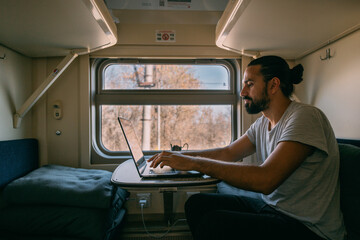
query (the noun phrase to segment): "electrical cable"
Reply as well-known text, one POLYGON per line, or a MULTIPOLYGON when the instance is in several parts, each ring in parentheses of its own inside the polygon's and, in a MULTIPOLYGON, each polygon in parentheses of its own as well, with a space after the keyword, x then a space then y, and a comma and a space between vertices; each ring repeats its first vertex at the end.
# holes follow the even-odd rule
POLYGON ((145 204, 143 203, 140 204, 141 209, 142 221, 144 228, 149 237, 153 238, 160 239, 166 236, 177 223, 181 221, 186 221, 186 219, 178 219, 170 226, 166 232, 161 235, 155 235, 150 233, 147 228, 145 223, 143 209, 145 204))

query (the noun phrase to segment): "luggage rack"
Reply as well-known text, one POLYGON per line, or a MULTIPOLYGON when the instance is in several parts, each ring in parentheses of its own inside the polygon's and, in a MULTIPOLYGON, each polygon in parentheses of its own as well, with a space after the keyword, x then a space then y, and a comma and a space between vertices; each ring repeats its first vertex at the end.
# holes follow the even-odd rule
MULTIPOLYGON (((67 68, 79 55, 88 54, 98 50, 110 47, 116 44, 118 39, 116 26, 103 0, 53 0, 50 2, 42 0, 21 0, 17 1, 6 1, 1 3, 1 9, 5 9, 0 16, 0 31, 7 33, 0 36, 1 45, 14 51, 24 56, 32 58, 41 57, 64 57, 60 63, 49 75, 42 83, 16 112, 13 117, 13 128, 19 128, 22 119, 32 107, 67 68)), ((4 60, 7 56, 4 54, 0 54, 0 60, 4 60)))

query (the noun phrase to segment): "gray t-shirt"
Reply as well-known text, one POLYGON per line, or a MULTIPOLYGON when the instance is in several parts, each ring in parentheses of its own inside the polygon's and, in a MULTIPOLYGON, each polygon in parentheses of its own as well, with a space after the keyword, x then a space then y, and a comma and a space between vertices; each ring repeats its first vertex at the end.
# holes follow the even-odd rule
POLYGON ((296 102, 292 102, 274 128, 268 131, 269 120, 263 116, 257 119, 252 125, 246 133, 251 142, 256 146, 256 152, 257 158, 264 163, 274 150, 279 142, 286 141, 294 141, 315 147, 315 152, 304 161, 295 172, 278 187, 275 191, 268 195, 262 195, 263 200, 269 205, 281 212, 300 221, 317 234, 324 238, 334 240, 344 240, 345 230, 342 214, 340 208, 339 167, 339 155, 338 146, 331 126, 325 115, 318 109, 312 106, 296 102))

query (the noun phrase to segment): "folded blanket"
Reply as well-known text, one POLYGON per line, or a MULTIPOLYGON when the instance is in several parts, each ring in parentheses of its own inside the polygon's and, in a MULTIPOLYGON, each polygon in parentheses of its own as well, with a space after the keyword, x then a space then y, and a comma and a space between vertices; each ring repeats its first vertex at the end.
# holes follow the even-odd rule
POLYGON ((4 189, 3 196, 7 204, 31 204, 38 205, 42 204, 59 205, 76 207, 99 208, 108 208, 112 205, 113 197, 117 194, 121 201, 121 206, 127 195, 126 191, 111 184, 111 172, 105 170, 85 169, 76 168, 54 165, 47 165, 35 170, 28 174, 8 184, 4 189))

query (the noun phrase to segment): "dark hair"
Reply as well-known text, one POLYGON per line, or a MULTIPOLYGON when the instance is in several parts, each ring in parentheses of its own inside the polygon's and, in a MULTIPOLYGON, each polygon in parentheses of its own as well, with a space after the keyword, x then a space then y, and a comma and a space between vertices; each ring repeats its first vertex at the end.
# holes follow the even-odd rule
POLYGON ((276 77, 280 79, 280 87, 283 93, 286 97, 290 97, 294 90, 293 84, 299 84, 302 80, 303 70, 303 66, 300 64, 296 65, 294 68, 290 69, 288 64, 283 58, 276 56, 265 56, 252 60, 247 66, 261 65, 261 69, 260 71, 264 77, 264 81, 267 82, 273 78, 276 77))

